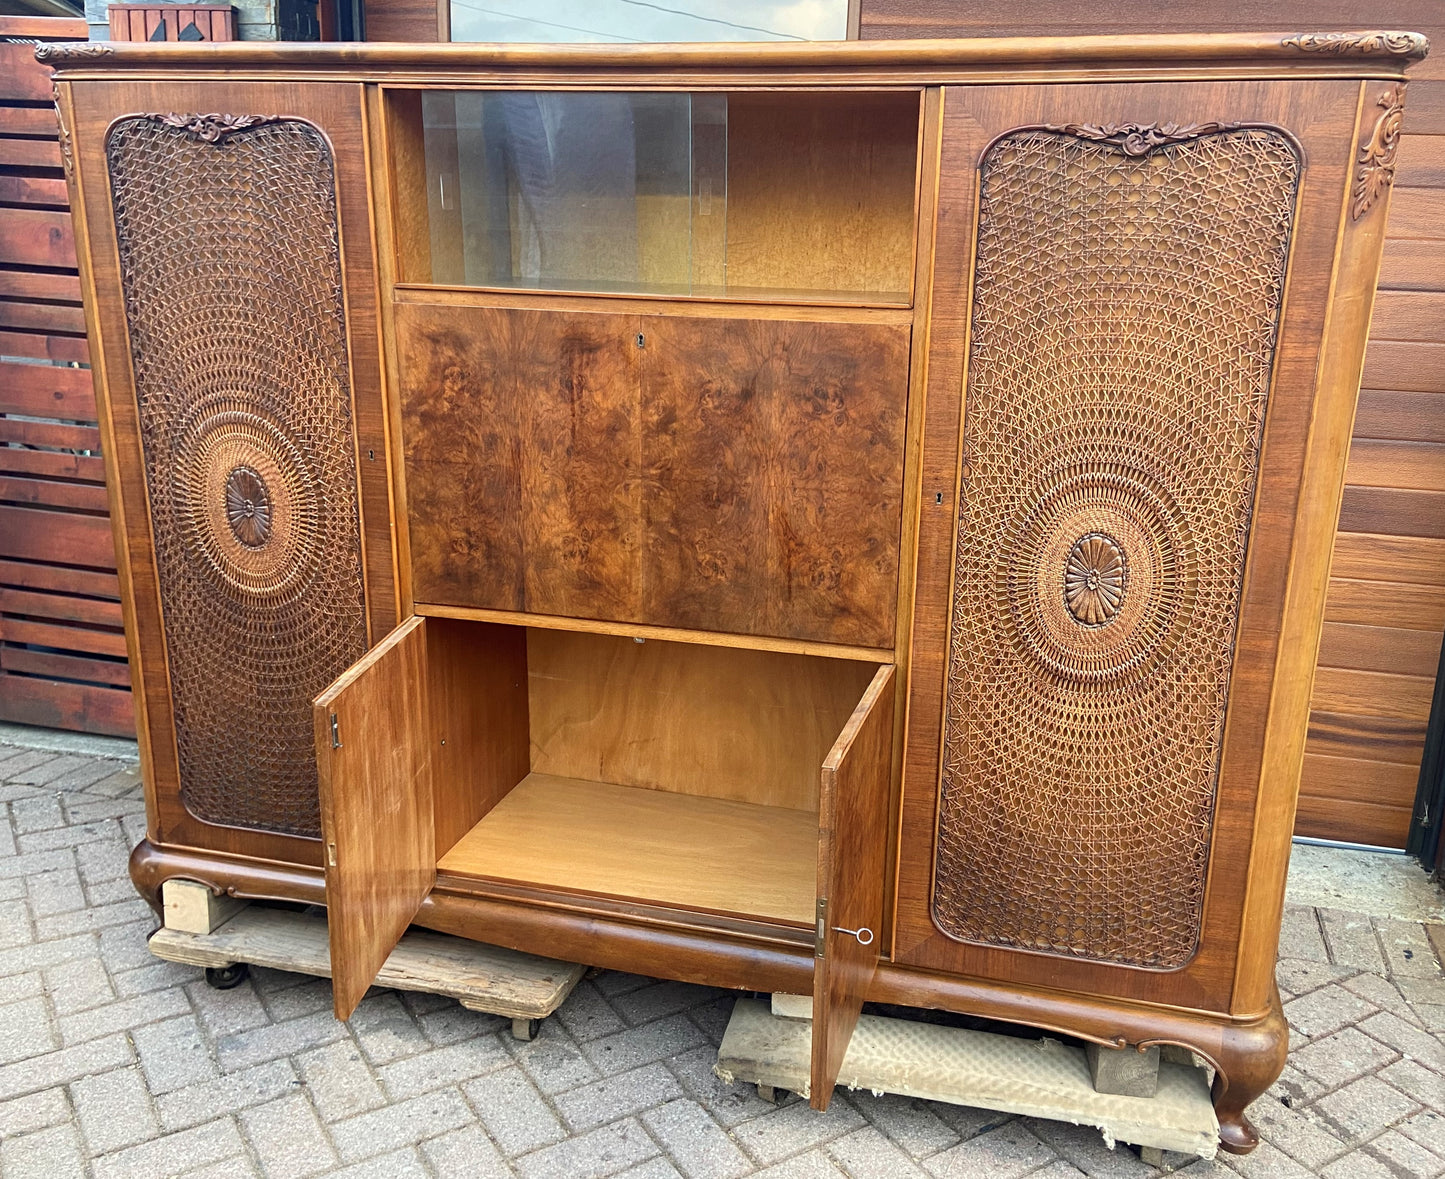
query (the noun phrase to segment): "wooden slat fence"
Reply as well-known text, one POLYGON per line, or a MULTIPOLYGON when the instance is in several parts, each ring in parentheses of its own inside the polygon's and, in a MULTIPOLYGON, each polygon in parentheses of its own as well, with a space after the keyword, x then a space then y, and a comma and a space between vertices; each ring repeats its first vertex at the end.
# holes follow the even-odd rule
POLYGON ((134 734, 134 718, 114 554, 73 238, 48 69, 33 60, 35 42, 86 39, 88 29, 82 20, 0 16, 0 720, 127 736, 134 734))

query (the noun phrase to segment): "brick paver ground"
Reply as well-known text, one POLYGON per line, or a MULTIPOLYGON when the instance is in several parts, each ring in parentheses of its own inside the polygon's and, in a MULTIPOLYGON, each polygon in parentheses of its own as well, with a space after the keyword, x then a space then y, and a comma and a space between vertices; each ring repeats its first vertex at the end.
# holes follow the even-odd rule
MULTIPOLYGON (((899 1177, 1129 1176, 1155 1173, 1127 1148, 1109 1151, 1093 1130, 887 1096, 839 1092, 824 1116, 792 1097, 774 1107, 745 1085, 725 1086, 710 1073, 732 999, 724 992, 610 972, 586 980, 532 1044, 515 1042, 505 1023, 432 996, 373 991, 346 1026, 333 1020, 328 982, 263 970, 233 991, 210 990, 195 970, 156 961, 145 948, 154 921, 126 878, 127 850, 143 833, 143 806, 133 766, 103 757, 0 747, 0 1126, 0 1170, 7 1179, 298 1176, 629 1177, 816 1179, 899 1177)), ((1188 1175, 1434 1177, 1445 1170, 1445 980, 1424 926, 1325 910, 1292 908, 1287 915, 1278 974, 1295 1037, 1290 1063, 1280 1083, 1252 1109, 1267 1141, 1250 1157, 1189 1165, 1188 1175)))

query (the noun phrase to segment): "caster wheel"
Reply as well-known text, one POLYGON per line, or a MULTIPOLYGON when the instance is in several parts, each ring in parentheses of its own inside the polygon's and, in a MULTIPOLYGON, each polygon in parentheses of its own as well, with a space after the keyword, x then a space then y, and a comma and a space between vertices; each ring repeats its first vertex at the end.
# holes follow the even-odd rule
POLYGON ((223 990, 233 989, 238 986, 248 978, 249 974, 248 964, 242 963, 234 963, 228 966, 218 967, 206 967, 204 973, 207 984, 214 989, 223 990))
POLYGON ((542 1023, 541 1019, 513 1018, 512 1023, 512 1034, 516 1040, 526 1042, 532 1041, 538 1033, 542 1023))
POLYGON ((769 1103, 776 1103, 778 1099, 778 1095, 774 1086, 760 1083, 757 1086, 758 1097, 769 1103))

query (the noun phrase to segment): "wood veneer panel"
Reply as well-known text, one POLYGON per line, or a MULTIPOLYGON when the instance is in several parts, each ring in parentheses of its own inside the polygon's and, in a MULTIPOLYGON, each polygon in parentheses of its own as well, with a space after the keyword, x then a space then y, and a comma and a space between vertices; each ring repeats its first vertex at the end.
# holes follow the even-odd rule
POLYGON ((909 330, 902 324, 658 316, 405 303, 397 305, 409 540, 415 601, 884 647, 894 640, 909 330))
POLYGON ((1319 668, 1347 668, 1365 671, 1392 673, 1404 677, 1425 677, 1432 681, 1437 671, 1441 645, 1441 630, 1418 630, 1350 623, 1326 622, 1323 626, 1318 660, 1319 668))
POLYGON ((1433 630, 1445 628, 1445 586, 1413 584, 1331 577, 1325 611, 1325 621, 1377 625, 1387 618, 1393 626, 1412 629, 1433 630))
POLYGON ((894 643, 910 331, 905 325, 804 323, 796 321, 645 317, 649 343, 642 362, 642 476, 653 495, 645 497, 644 616, 673 625, 885 647, 894 643))
POLYGON ((1301 836, 1344 841, 1391 848, 1404 847, 1408 834, 1413 806, 1389 807, 1361 799, 1325 798, 1301 792, 1297 806, 1295 832, 1301 836))
POLYGON ((1324 756, 1310 753, 1304 757, 1300 794, 1317 798, 1344 801, 1367 801, 1383 806, 1408 810, 1413 806, 1419 770, 1412 766, 1355 758, 1324 756))
POLYGON ((1351 445, 1346 474, 1347 483, 1351 485, 1439 491, 1445 491, 1445 444, 1414 441, 1373 439, 1356 435, 1351 445))
POLYGON ((1360 391, 1354 430, 1355 439, 1396 439, 1420 442, 1445 443, 1445 393, 1435 393, 1365 388, 1360 391))
POLYGON ((396 629, 316 698, 313 712, 323 835, 334 1006, 338 1019, 349 1018, 436 879, 432 794, 433 749, 427 676, 426 619, 412 618, 396 629))
POLYGON ((434 618, 427 620, 429 683, 433 731, 435 844, 437 855, 444 854, 529 772, 527 648, 524 630, 516 627, 434 618))
POLYGON ((919 104, 917 93, 866 94, 745 92, 728 95, 726 270, 728 287, 911 292, 919 104))
POLYGON ((1445 493, 1423 490, 1345 486, 1339 522, 1340 532, 1380 533, 1405 536, 1445 538, 1445 493))
POLYGON ((1433 677, 1414 676, 1321 666, 1316 669, 1311 708, 1327 713, 1346 713, 1356 716, 1379 716, 1424 722, 1428 721, 1433 691, 1433 677))
POLYGON ((894 719, 894 667, 879 668, 823 765, 819 805, 818 896, 828 901, 821 932, 825 951, 814 969, 814 1017, 811 1065, 811 1103, 815 1109, 827 1109, 848 1046, 879 962, 887 847, 887 816, 894 719))
POLYGON ((818 770, 876 671, 876 665, 792 654, 727 648, 535 629, 527 632, 532 770, 546 774, 725 799, 817 813, 818 770))
POLYGON ((533 773, 528 775, 438 862, 438 872, 614 896, 806 926, 813 924, 818 834, 816 813, 533 773))

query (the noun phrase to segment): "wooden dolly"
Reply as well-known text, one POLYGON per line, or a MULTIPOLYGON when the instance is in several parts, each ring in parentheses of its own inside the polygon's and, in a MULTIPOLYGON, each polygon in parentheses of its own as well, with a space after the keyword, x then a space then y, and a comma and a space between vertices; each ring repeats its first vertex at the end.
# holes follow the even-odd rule
MULTIPOLYGON (((218 897, 202 884, 167 880, 163 892, 166 925, 151 936, 148 945, 154 955, 165 960, 205 968, 208 983, 223 990, 245 980, 248 964, 327 978, 331 975, 327 919, 319 906, 301 910, 218 897)), ((565 1001, 587 968, 430 931, 411 929, 404 935, 375 979, 377 986, 455 997, 466 1009, 511 1018, 513 1036, 525 1042, 534 1038, 543 1020, 565 1001)))
MULTIPOLYGON (((1140 1146, 1144 1161, 1174 1169, 1165 1154, 1214 1158, 1219 1145, 1219 1127, 1210 1099, 1209 1078, 1186 1051, 1169 1051, 1160 1064, 1150 1097, 1098 1092, 1085 1050, 1048 1037, 1028 1038, 864 1014, 851 1038, 837 1081, 844 1086, 1098 1127, 1111 1150, 1118 1141, 1140 1146)), ((811 1047, 811 999, 778 994, 771 1004, 746 997, 738 1000, 720 1046, 715 1072, 724 1082, 755 1082, 763 1099, 774 1100, 779 1089, 809 1095, 811 1047)))

